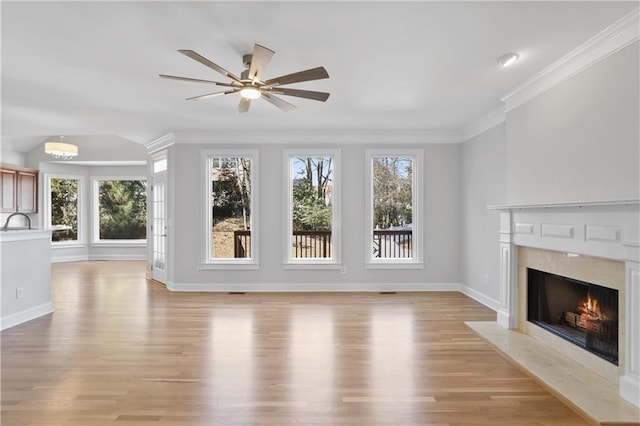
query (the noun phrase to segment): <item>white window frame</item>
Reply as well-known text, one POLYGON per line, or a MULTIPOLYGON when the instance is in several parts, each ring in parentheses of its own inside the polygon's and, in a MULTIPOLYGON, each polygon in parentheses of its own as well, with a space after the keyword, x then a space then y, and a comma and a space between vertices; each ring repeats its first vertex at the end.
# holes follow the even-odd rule
POLYGON ((423 149, 366 149, 366 164, 365 168, 366 196, 367 203, 365 223, 365 269, 424 269, 423 256, 424 247, 423 228, 424 218, 423 197, 424 189, 422 177, 423 173, 423 149), (373 157, 413 157, 412 206, 412 258, 374 258, 372 252, 373 220, 373 157))
MULTIPOLYGON (((113 239, 111 240, 98 238, 100 234, 99 197, 99 181, 120 180, 124 181, 131 180, 139 180, 147 182, 147 189, 149 182, 147 176, 91 176, 92 186, 92 245, 97 246, 115 246, 138 247, 147 247, 148 231, 148 211, 147 214, 147 238, 143 239, 113 239)), ((149 208, 148 203, 148 189, 147 192, 147 209, 149 208)))
POLYGON ((85 247, 83 227, 85 208, 85 201, 83 195, 83 191, 85 183, 85 176, 81 175, 50 173, 45 173, 44 177, 45 187, 45 192, 44 225, 45 229, 53 229, 52 226, 51 183, 51 179, 59 179, 78 180, 78 207, 77 240, 73 241, 52 241, 51 244, 52 249, 65 248, 85 247))
POLYGON ((283 195, 285 195, 283 202, 283 207, 285 214, 282 215, 284 220, 283 227, 286 233, 284 236, 283 261, 285 269, 342 269, 342 260, 341 187, 341 149, 309 149, 301 148, 299 149, 283 149, 284 178, 283 195), (332 228, 331 232, 332 258, 293 258, 291 251, 293 232, 293 180, 291 163, 292 159, 299 157, 332 157, 333 184, 332 195, 332 228))
POLYGON ((260 230, 259 225, 259 175, 259 151, 255 149, 210 149, 201 151, 201 166, 202 198, 203 202, 202 211, 202 222, 203 236, 201 246, 201 262, 197 270, 240 269, 238 270, 258 269, 259 265, 260 230), (242 157, 251 159, 251 198, 250 202, 251 210, 251 258, 213 258, 211 251, 212 219, 211 214, 213 206, 211 202, 212 184, 210 177, 212 173, 211 158, 219 157, 242 157))

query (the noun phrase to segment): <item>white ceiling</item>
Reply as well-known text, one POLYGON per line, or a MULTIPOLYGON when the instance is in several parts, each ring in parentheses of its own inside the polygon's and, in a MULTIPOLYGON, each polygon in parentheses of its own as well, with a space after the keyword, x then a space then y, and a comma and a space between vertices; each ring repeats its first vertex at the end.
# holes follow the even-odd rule
POLYGON ((638 2, 395 2, 2 2, 2 147, 26 152, 51 135, 119 135, 141 144, 172 131, 269 130, 394 130, 456 131, 500 107, 501 97, 637 7, 638 2), (250 52, 255 42, 277 51, 264 76, 268 78, 322 65, 329 71, 330 79, 297 84, 289 87, 332 92, 326 103, 286 96, 299 109, 286 113, 261 100, 254 101, 248 114, 235 114, 239 95, 189 102, 184 98, 220 90, 204 84, 159 79, 159 73, 222 81, 226 77, 176 52, 180 49, 192 49, 237 75, 243 70, 241 55, 250 52), (496 57, 511 51, 518 52, 522 59, 512 68, 499 69, 496 57))

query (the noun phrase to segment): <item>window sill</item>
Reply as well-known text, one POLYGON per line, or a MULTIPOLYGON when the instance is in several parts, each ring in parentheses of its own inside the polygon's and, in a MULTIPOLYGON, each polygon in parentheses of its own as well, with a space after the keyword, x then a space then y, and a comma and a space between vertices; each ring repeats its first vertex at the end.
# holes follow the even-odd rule
POLYGON ((287 263, 283 264, 283 269, 288 270, 340 270, 343 268, 343 264, 333 262, 329 263, 287 263))
POLYGON ((55 250, 60 249, 82 248, 86 248, 86 244, 84 244, 80 242, 74 242, 76 241, 72 242, 51 242, 51 249, 55 250))
POLYGON ((93 241, 90 245, 97 247, 147 247, 147 240, 100 240, 98 241, 93 241))
POLYGON ((399 270, 406 269, 424 269, 424 263, 420 262, 399 262, 369 262, 365 263, 365 269, 369 269, 373 270, 380 269, 399 270))
POLYGON ((257 263, 251 263, 244 261, 246 262, 236 262, 214 263, 204 263, 200 264, 197 268, 197 272, 216 270, 258 270, 260 265, 257 263))

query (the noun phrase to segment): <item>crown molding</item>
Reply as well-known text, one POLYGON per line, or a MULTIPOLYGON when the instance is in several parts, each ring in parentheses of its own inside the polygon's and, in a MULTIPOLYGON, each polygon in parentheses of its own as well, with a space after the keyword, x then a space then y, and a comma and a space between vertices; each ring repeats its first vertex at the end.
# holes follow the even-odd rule
POLYGON ((535 75, 519 87, 504 96, 501 101, 505 103, 505 111, 508 112, 525 103, 615 53, 623 49, 640 38, 639 20, 640 16, 640 8, 637 8, 551 65, 535 75))
POLYGON ((145 143, 144 144, 148 154, 152 154, 156 152, 166 148, 176 143, 175 133, 171 132, 170 133, 145 143))
POLYGON ((503 106, 495 110, 466 126, 462 130, 462 141, 467 141, 502 123, 506 121, 505 107, 503 106))
POLYGON ((391 143, 418 144, 461 143, 462 139, 459 131, 401 130, 310 130, 306 131, 300 130, 291 131, 285 130, 252 131, 232 130, 222 130, 214 132, 180 131, 170 134, 176 144, 195 143, 238 144, 289 144, 293 143, 302 145, 313 144, 386 144, 391 143))

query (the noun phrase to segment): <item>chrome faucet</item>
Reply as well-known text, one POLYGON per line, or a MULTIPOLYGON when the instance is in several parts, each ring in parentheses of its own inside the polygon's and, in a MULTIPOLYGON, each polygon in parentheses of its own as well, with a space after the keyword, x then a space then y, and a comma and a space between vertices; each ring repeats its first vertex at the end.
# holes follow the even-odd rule
POLYGON ((28 225, 28 229, 31 229, 31 219, 27 214, 20 212, 15 212, 8 216, 8 217, 3 227, 2 226, 2 230, 7 231, 10 219, 14 216, 19 215, 23 216, 27 219, 28 225))

